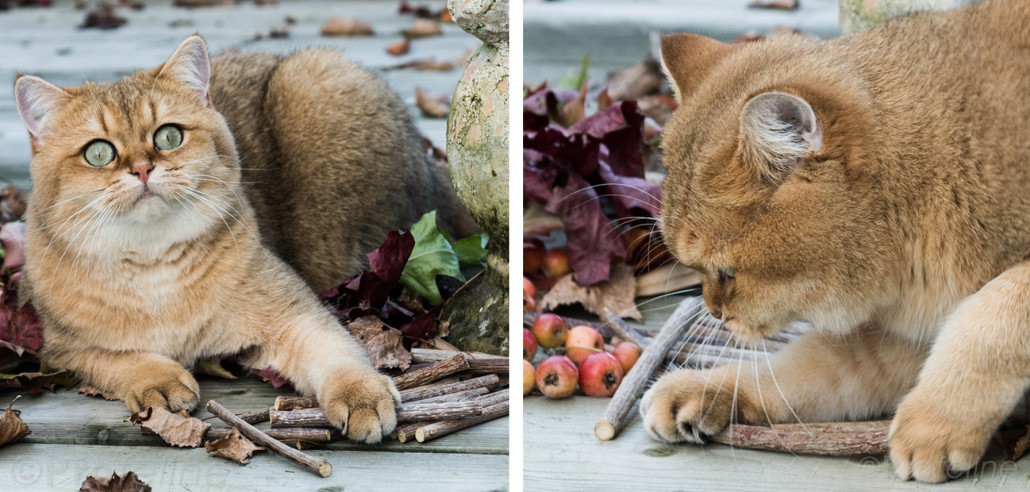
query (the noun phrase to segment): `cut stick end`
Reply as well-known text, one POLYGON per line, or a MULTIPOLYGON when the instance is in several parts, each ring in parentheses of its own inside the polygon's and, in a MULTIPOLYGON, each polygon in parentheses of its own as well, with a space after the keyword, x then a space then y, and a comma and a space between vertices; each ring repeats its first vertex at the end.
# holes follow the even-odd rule
POLYGON ((615 427, 610 423, 606 421, 599 421, 595 426, 594 432, 596 437, 602 441, 607 441, 613 439, 615 435, 615 427))
POLYGON ((421 443, 425 441, 426 436, 425 435, 424 429, 420 428, 415 431, 415 437, 417 441, 421 443))
POLYGON ((330 476, 332 472, 332 465, 328 461, 324 461, 319 465, 318 472, 321 477, 326 478, 330 476))

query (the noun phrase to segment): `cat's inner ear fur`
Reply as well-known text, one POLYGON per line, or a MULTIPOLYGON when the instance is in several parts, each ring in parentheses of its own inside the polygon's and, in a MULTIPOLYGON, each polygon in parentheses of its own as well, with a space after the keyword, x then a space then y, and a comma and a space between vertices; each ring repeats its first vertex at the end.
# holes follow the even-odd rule
POLYGON ((17 109, 29 132, 34 146, 41 147, 49 120, 62 106, 72 99, 71 95, 65 91, 37 77, 24 75, 20 75, 16 80, 14 89, 17 109))
POLYGON ((733 50, 733 46, 701 35, 691 34, 671 34, 661 37, 661 59, 663 71, 667 76, 674 91, 676 101, 680 103, 692 93, 714 65, 733 50))
POLYGON ((750 164, 758 167, 759 172, 767 178, 775 180, 793 171, 802 157, 809 153, 818 152, 822 146, 822 126, 818 117, 809 103, 797 96, 781 92, 766 92, 753 97, 745 104, 741 117, 742 148, 746 159, 750 164))
POLYGON ((194 34, 182 42, 166 62, 157 69, 159 78, 168 78, 177 81, 196 92, 198 96, 205 105, 209 105, 209 96, 208 92, 210 76, 210 62, 206 43, 200 35, 194 34))

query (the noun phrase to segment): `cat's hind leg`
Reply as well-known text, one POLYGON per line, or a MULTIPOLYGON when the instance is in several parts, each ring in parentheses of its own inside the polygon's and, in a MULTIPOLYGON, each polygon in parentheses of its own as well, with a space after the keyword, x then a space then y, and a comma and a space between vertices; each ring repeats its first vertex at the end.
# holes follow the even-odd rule
POLYGON ((1007 270, 961 302, 944 324, 918 379, 915 389, 905 397, 897 411, 891 427, 890 456, 899 477, 931 482, 946 481, 949 472, 961 472, 973 468, 983 455, 995 430, 1012 411, 1030 384, 1030 261, 1024 261, 1007 270))
POLYGON ((703 436, 718 433, 731 422, 761 425, 796 421, 813 422, 867 418, 889 412, 912 386, 925 353, 914 344, 894 337, 880 330, 865 328, 846 336, 814 332, 805 335, 768 359, 750 363, 732 363, 705 370, 686 369, 672 372, 660 378, 644 396, 640 407, 645 427, 655 439, 667 442, 703 442, 703 436))

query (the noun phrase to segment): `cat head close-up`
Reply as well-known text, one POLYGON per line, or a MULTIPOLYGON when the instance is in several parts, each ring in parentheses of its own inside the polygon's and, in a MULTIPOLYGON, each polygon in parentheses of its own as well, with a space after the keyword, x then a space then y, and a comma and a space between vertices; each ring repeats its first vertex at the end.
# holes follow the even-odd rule
POLYGON ((888 255, 893 241, 881 219, 882 203, 872 199, 877 193, 875 170, 863 163, 865 146, 872 141, 868 109, 864 108, 861 90, 843 74, 841 66, 814 58, 809 65, 783 62, 787 59, 802 60, 815 44, 797 35, 753 44, 726 44, 698 35, 669 35, 662 39, 662 63, 680 104, 666 128, 663 144, 667 174, 664 184, 663 227, 667 243, 679 260, 701 273, 705 301, 710 312, 741 338, 752 339, 778 332, 790 322, 804 319, 831 330, 846 330, 873 310, 884 276, 869 259, 871 255, 888 255))
POLYGON ((232 137, 222 116, 212 107, 208 94, 210 67, 206 43, 197 34, 184 41, 166 62, 151 70, 142 70, 114 83, 87 83, 73 88, 59 88, 37 77, 22 75, 15 82, 17 108, 30 133, 33 153, 31 173, 34 186, 29 229, 49 231, 47 235, 61 242, 79 243, 83 251, 103 252, 113 240, 132 241, 135 236, 159 234, 178 241, 194 238, 215 224, 219 224, 229 207, 240 172, 232 137))

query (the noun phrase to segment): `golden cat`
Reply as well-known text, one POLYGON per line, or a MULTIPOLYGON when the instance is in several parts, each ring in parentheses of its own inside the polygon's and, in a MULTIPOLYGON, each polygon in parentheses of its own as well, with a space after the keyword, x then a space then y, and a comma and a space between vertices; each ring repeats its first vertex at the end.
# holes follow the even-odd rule
POLYGON ((284 57, 257 54, 224 56, 210 61, 202 37, 192 36, 162 65, 115 82, 60 89, 32 76, 20 76, 15 82, 16 105, 31 135, 33 190, 28 209, 25 272, 44 325, 43 358, 54 367, 72 370, 85 381, 114 392, 135 412, 155 405, 175 410, 195 408, 200 388, 188 369, 200 358, 239 353, 244 364, 254 368, 274 367, 304 393, 318 397, 333 424, 353 439, 374 444, 395 428, 398 394, 390 379, 373 370, 364 350, 313 295, 361 269, 365 254, 376 247, 390 229, 405 228, 433 207, 460 223, 452 191, 433 175, 403 104, 382 81, 330 51, 303 51, 284 57))
POLYGON ((795 36, 733 46, 695 35, 669 35, 662 40, 663 61, 681 104, 664 133, 665 166, 663 225, 668 244, 681 261, 702 273, 705 305, 739 338, 750 341, 776 332, 793 320, 808 320, 817 328, 770 359, 753 365, 728 364, 711 370, 681 370, 663 376, 644 396, 640 412, 652 437, 668 442, 695 441, 723 429, 731 421, 755 423, 862 419, 895 412, 890 434, 890 457, 898 477, 938 482, 978 464, 992 435, 1030 385, 1030 94, 1030 1, 990 0, 961 10, 908 16, 852 36, 817 43, 795 36))

